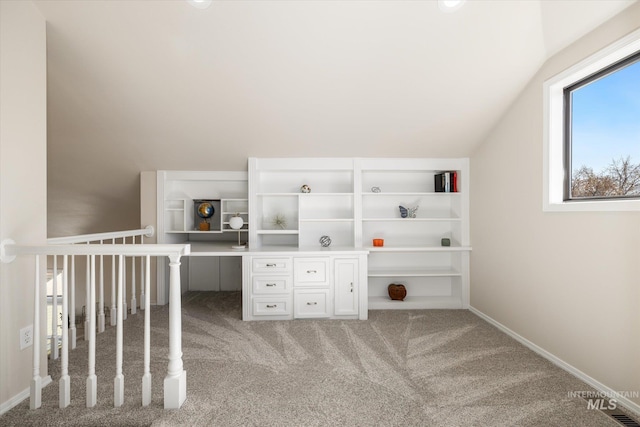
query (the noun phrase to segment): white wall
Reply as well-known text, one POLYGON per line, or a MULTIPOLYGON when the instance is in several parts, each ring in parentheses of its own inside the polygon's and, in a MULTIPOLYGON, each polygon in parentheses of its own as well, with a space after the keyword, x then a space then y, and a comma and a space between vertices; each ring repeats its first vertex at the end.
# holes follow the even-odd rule
MULTIPOLYGON (((46 43, 45 20, 30 1, 0 1, 0 239, 10 238, 21 244, 46 244, 46 208, 47 204, 46 183, 46 43)), ((19 351, 19 329, 33 323, 34 257, 22 257, 10 264, 0 264, 0 409, 6 409, 21 392, 28 388, 32 373, 32 347, 19 351)), ((46 356, 42 358, 42 375, 46 375, 46 356)))
POLYGON ((470 305, 604 385, 616 391, 640 391, 640 220, 640 213, 542 213, 542 191, 543 85, 544 81, 632 31, 640 26, 640 4, 636 4, 552 58, 538 72, 487 139, 472 155, 471 227, 473 251, 471 259, 472 291, 470 305))

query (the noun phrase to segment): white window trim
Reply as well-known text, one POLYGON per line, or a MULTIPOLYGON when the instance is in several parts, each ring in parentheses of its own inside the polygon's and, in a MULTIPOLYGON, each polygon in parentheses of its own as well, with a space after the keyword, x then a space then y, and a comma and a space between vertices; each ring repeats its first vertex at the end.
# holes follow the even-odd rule
POLYGON ((564 88, 640 50, 640 29, 632 33, 557 75, 544 82, 543 89, 544 127, 543 150, 543 211, 640 211, 640 200, 620 199, 567 201, 563 201, 564 155, 563 118, 563 92, 564 88))

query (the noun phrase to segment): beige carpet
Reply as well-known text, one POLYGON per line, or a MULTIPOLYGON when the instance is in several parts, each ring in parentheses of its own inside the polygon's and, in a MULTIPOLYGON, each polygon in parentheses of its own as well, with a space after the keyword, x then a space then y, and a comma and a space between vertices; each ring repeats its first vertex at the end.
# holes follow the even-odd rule
POLYGON ((115 357, 108 352, 114 348, 115 332, 111 327, 97 338, 98 405, 93 409, 85 409, 86 343, 81 341, 72 355, 72 402, 70 408, 58 409, 58 363, 51 363, 50 369, 54 382, 43 390, 43 408, 31 412, 26 401, 0 417, 1 426, 54 425, 103 426, 183 425, 202 426, 620 426, 601 411, 588 409, 585 399, 568 397, 568 392, 591 390, 587 385, 543 359, 469 312, 460 310, 370 311, 368 321, 297 320, 293 321, 241 322, 241 298, 239 293, 188 293, 183 302, 183 348, 188 390, 186 404, 179 410, 163 410, 162 383, 166 372, 168 347, 168 307, 152 308, 153 400, 150 407, 141 408, 142 346, 143 317, 141 313, 128 317, 125 329, 125 406, 113 409, 113 379, 115 375, 115 357))

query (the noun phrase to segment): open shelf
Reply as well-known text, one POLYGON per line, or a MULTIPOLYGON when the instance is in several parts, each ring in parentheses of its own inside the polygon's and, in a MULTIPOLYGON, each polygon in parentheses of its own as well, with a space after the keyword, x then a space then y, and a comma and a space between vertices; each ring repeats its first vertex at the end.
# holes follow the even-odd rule
POLYGON ((451 297, 411 296, 406 297, 404 301, 392 300, 388 297, 377 297, 369 297, 368 304, 370 310, 386 309, 397 310, 408 309, 406 310, 421 309, 459 309, 463 308, 460 298, 452 296, 451 297))
POLYGON ((395 269, 391 268, 389 269, 383 268, 369 267, 368 277, 460 277, 461 273, 454 269, 449 268, 433 269, 422 269, 418 268, 412 269, 395 269))

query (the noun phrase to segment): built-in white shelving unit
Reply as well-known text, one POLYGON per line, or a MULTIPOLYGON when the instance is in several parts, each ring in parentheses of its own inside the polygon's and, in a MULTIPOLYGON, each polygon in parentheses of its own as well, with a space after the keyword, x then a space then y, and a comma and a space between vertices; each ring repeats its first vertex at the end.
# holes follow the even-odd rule
MULTIPOLYGON (((230 241, 237 239, 236 231, 229 228, 229 219, 235 215, 243 216, 244 223, 241 238, 249 243, 243 259, 251 257, 289 256, 293 259, 322 258, 330 278, 328 287, 314 285, 312 292, 305 288, 297 289, 294 277, 292 287, 265 286, 264 290, 244 281, 243 290, 247 292, 245 304, 256 304, 254 314, 245 311, 246 318, 270 317, 272 312, 284 318, 313 316, 363 316, 367 309, 469 308, 469 159, 387 158, 248 158, 248 172, 209 172, 161 171, 157 172, 158 238, 160 243, 193 242, 210 246, 220 242, 228 249, 230 241), (194 211, 194 200, 217 200, 219 211, 211 231, 200 231, 194 211), (404 301, 390 300, 387 287, 391 284, 403 284, 408 291, 404 301), (443 172, 448 172, 451 192, 436 191, 436 176, 439 182, 443 172), (297 303, 303 302, 326 307, 326 311, 310 313, 297 303), (285 299, 278 303, 278 309, 286 308, 283 313, 269 309, 275 296, 285 299), (417 208, 414 216, 402 217, 400 206, 408 209, 417 208), (319 242, 322 236, 329 236, 332 245, 324 249, 319 242), (373 239, 384 239, 384 246, 372 246, 373 239), (357 287, 351 287, 353 273, 357 276, 357 287), (353 300, 352 289, 360 295, 353 300), (355 300, 358 309, 349 308, 355 300), (442 239, 448 239, 449 245, 443 245, 442 239), (334 287, 333 282, 342 284, 340 288, 334 287), (334 266, 340 256, 344 258, 334 266)), ((207 278, 215 274, 203 256, 201 262, 194 259, 190 268, 193 283, 206 285, 207 278)), ((244 266, 245 279, 255 274, 244 266)))
POLYGON ((354 192, 354 166, 353 159, 328 159, 316 158, 294 159, 277 159, 249 158, 249 172, 250 216, 255 225, 254 232, 249 234, 250 246, 254 248, 291 246, 296 247, 319 247, 319 241, 322 236, 329 235, 334 246, 355 247, 354 192), (308 185, 311 191, 307 194, 301 191, 302 185, 308 185), (285 224, 280 227, 277 223, 276 218, 284 219, 285 224))
POLYGON ((158 200, 162 202, 158 204, 158 213, 159 221, 162 226, 158 232, 163 234, 165 242, 186 240, 184 235, 197 235, 218 234, 228 232, 238 232, 229 227, 229 218, 237 214, 243 217, 244 223, 243 230, 248 231, 249 221, 247 190, 247 173, 243 171, 234 172, 208 171, 157 171, 157 178, 158 200), (197 217, 194 213, 194 200, 220 200, 216 207, 219 211, 211 219, 211 231, 200 231, 197 217), (174 239, 165 235, 178 234, 174 239))
POLYGON ((467 308, 469 303, 469 215, 468 159, 360 159, 359 164, 362 184, 361 188, 362 244, 370 251, 368 265, 369 309, 467 308), (443 171, 456 172, 458 192, 435 192, 435 176, 443 171), (402 302, 389 299, 387 288, 390 283, 404 284, 407 290, 407 296, 402 302), (401 218, 399 206, 410 208, 418 207, 415 218, 401 218), (384 247, 374 247, 371 243, 374 238, 384 239, 384 247), (449 239, 451 246, 442 246, 442 238, 449 239))
POLYGON ((327 234, 335 245, 367 249, 369 253, 367 278, 370 309, 467 308, 469 303, 469 192, 468 159, 368 158, 249 158, 249 214, 255 227, 249 234, 250 246, 254 248, 311 247, 320 248, 319 238, 327 234), (456 172, 457 192, 435 192, 435 176, 443 172, 456 172), (404 301, 391 301, 386 288, 392 283, 403 283, 409 292, 404 301), (402 218, 399 207, 412 208, 418 206, 415 218, 402 218), (286 227, 279 227, 273 222, 276 217, 285 218, 286 227), (384 239, 384 246, 375 248, 372 244, 374 238, 384 239), (301 193, 301 185, 309 185, 310 193, 301 193), (442 246, 442 238, 450 239, 450 246, 442 246))

